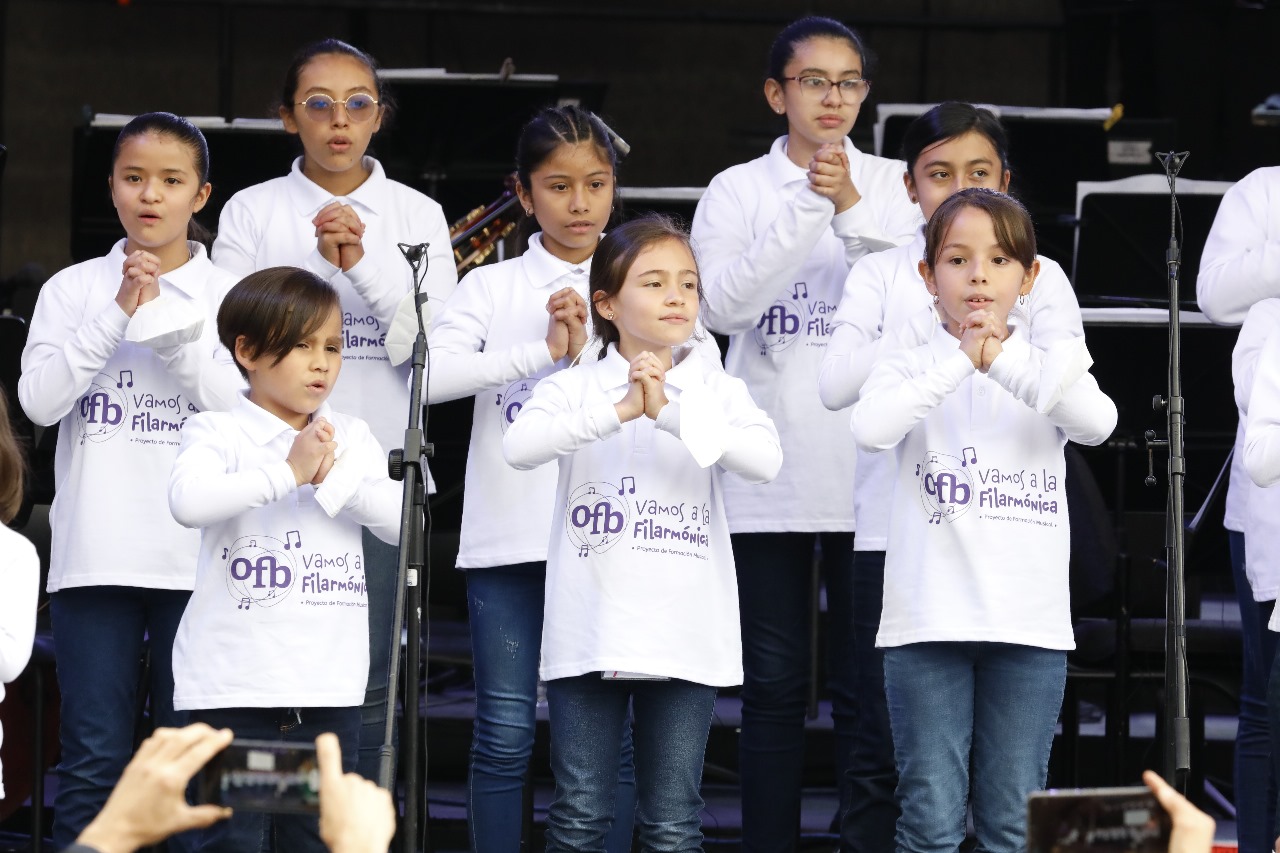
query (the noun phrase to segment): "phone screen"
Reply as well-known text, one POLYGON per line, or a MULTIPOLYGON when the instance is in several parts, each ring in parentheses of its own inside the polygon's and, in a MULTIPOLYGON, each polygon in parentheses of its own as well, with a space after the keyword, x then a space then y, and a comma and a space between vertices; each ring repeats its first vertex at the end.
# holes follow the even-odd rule
POLYGON ((198 783, 201 801, 230 807, 238 811, 277 813, 317 813, 319 809, 319 770, 314 744, 235 739, 202 769, 198 783))
POLYGON ((1085 851, 1111 853, 1166 853, 1172 825, 1168 815, 1152 793, 1145 787, 1054 790, 1032 793, 1028 800, 1028 853, 1073 853, 1085 851))

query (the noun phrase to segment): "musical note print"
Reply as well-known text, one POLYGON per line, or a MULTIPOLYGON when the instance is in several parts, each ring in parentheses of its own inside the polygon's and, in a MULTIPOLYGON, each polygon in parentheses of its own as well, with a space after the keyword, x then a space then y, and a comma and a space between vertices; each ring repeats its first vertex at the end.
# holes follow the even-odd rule
POLYGON ((228 558, 229 550, 226 546, 222 550, 222 559, 225 560, 228 558))
POLYGON ((976 448, 972 447, 964 447, 962 450, 961 466, 964 467, 970 464, 975 464, 977 461, 976 452, 976 448))
POLYGON ((578 554, 580 558, 585 558, 589 555, 590 549, 588 545, 582 545, 579 549, 578 554))
POLYGON ((293 548, 300 548, 302 543, 301 544, 300 532, 297 530, 291 530, 286 532, 286 539, 284 547, 287 551, 293 548), (290 536, 291 534, 296 540, 291 543, 290 536))
POLYGON ((934 524, 941 525, 942 519, 942 513, 939 511, 935 511, 929 520, 928 524, 934 524))
POLYGON ((633 476, 624 476, 622 479, 622 485, 618 490, 618 495, 623 495, 625 491, 631 494, 635 494, 635 480, 633 476), (628 487, 628 483, 630 483, 629 489, 628 487))
POLYGON ((795 299, 809 299, 809 294, 806 282, 796 282, 793 289, 795 299))
POLYGON ((249 610, 251 602, 250 598, 246 597, 242 597, 239 602, 237 606, 237 610, 249 610))
POLYGON ((134 385, 133 377, 131 369, 127 369, 120 371, 119 378, 116 387, 119 389, 126 387, 132 388, 134 385))

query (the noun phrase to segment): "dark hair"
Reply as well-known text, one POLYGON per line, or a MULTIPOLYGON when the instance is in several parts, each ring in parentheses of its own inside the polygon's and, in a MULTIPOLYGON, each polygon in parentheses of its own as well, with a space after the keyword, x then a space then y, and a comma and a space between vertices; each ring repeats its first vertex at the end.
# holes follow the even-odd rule
POLYGON ((24 481, 27 471, 27 462, 20 439, 14 432, 10 418, 7 390, 0 384, 0 523, 7 524, 17 516, 24 498, 24 481))
MULTIPOLYGON (((590 313, 595 335, 603 342, 598 358, 604 358, 609 343, 616 345, 620 340, 617 326, 600 313, 596 296, 600 291, 608 298, 619 292, 633 263, 640 254, 654 245, 669 240, 674 240, 684 244, 693 255, 693 249, 688 231, 674 219, 662 214, 650 213, 627 222, 609 231, 600 241, 593 256, 589 275, 590 313)), ((698 295, 701 301, 702 289, 699 281, 698 295)))
POLYGON ((780 32, 772 43, 768 56, 767 77, 781 82, 786 64, 791 60, 800 44, 815 38, 828 38, 846 41, 863 62, 863 79, 872 79, 872 67, 875 62, 875 55, 867 48, 859 33, 835 19, 817 16, 807 16, 791 23, 780 32))
MULTIPOLYGON (((615 176, 615 196, 618 165, 621 158, 619 148, 620 138, 595 114, 575 104, 543 109, 524 125, 517 143, 515 162, 517 179, 526 192, 532 191, 531 174, 563 145, 592 144, 602 160, 608 163, 615 176)), ((522 252, 527 248, 529 236, 537 230, 536 220, 532 216, 524 215, 516 239, 517 248, 522 252)))
MULTIPOLYGON (((188 148, 197 172, 199 187, 209 182, 210 159, 207 141, 200 129, 187 119, 168 112, 152 112, 137 116, 128 122, 119 133, 112 150, 112 165, 113 171, 124 143, 135 137, 152 134, 170 137, 188 148)), ((192 216, 189 220, 186 239, 203 243, 208 250, 212 245, 214 235, 192 216)))
POLYGON ((291 113, 295 107, 299 78, 303 68, 316 57, 324 55, 344 55, 356 59, 367 67, 374 80, 375 92, 385 128, 395 113, 396 104, 393 97, 387 89, 380 75, 380 66, 371 55, 337 38, 327 38, 304 46, 295 53, 287 70, 278 107, 291 113))
MULTIPOLYGON (((273 364, 278 364, 297 343, 315 332, 327 319, 331 311, 340 309, 339 297, 332 285, 310 272, 299 268, 283 266, 263 269, 249 274, 228 291, 218 312, 217 321, 219 340, 235 356, 237 338, 244 336, 249 358, 274 357, 273 364)), ((237 359, 235 364, 246 379, 247 372, 237 359)))
POLYGON ((930 270, 934 269, 938 254, 952 224, 961 211, 966 208, 982 210, 990 217, 999 247, 1028 270, 1035 262, 1037 251, 1035 233, 1031 218, 1025 207, 1011 196, 988 188, 975 187, 962 190, 950 196, 937 209, 925 227, 925 260, 930 270))
POLYGON ((918 117, 910 123, 905 132, 901 148, 902 159, 906 161, 908 174, 912 173, 916 162, 924 150, 938 143, 959 137, 970 132, 977 132, 988 139, 998 155, 1002 170, 1010 170, 1008 154, 1008 140, 1004 129, 998 118, 989 110, 965 102, 949 101, 937 105, 918 117))

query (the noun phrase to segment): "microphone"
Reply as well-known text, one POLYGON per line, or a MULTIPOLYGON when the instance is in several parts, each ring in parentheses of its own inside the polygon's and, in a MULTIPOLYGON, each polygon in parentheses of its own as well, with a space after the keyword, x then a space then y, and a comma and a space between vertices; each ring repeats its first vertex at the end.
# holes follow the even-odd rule
POLYGON ((426 254, 430 244, 426 243, 414 244, 398 243, 397 245, 408 263, 415 266, 422 261, 426 254))

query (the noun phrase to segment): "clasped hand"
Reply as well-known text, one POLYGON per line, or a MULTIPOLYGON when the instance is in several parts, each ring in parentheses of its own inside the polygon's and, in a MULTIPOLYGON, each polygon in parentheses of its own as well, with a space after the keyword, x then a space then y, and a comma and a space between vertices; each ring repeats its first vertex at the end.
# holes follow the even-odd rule
POLYGON ((668 401, 665 392, 665 369, 657 356, 650 352, 645 351, 636 356, 629 364, 629 385, 626 395, 615 405, 620 421, 624 423, 645 416, 655 420, 668 401))
POLYGON ((572 360, 576 360, 586 342, 587 305, 581 295, 571 287, 566 287, 555 293, 549 299, 546 308, 549 315, 546 342, 551 359, 556 362, 567 356, 572 360))
POLYGON ((141 250, 137 250, 127 256, 122 267, 122 281, 115 300, 125 314, 132 318, 138 307, 157 298, 160 293, 159 287, 160 261, 154 254, 141 250))
POLYGON ((309 483, 317 486, 322 483, 334 464, 336 447, 334 427, 324 417, 317 417, 301 430, 295 438, 286 460, 294 472, 296 484, 300 486, 309 483))
POLYGON ((835 207, 836 213, 841 213, 860 201, 861 195, 852 180, 848 158, 841 143, 828 143, 820 146, 810 162, 807 176, 810 187, 813 191, 831 200, 835 207))
POLYGON ((366 226, 360 219, 353 207, 334 201, 322 208, 312 221, 320 254, 330 263, 347 272, 363 258, 364 252, 362 241, 366 226))
POLYGON ((987 372, 995 358, 1002 352, 1002 341, 1009 336, 1006 323, 989 310, 979 309, 970 313, 960 324, 960 348, 970 359, 976 369, 983 373, 987 372))

